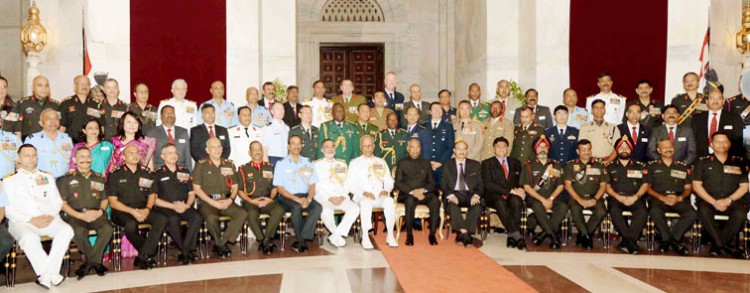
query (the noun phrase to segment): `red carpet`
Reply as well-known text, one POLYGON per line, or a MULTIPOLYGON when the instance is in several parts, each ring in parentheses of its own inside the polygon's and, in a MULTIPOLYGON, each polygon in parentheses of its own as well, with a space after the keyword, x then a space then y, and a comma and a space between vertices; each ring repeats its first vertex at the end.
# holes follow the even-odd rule
POLYGON ((506 269, 474 247, 468 248, 455 244, 453 238, 441 242, 436 246, 430 246, 427 240, 427 234, 416 232, 415 237, 415 245, 410 247, 404 244, 406 236, 402 234, 398 248, 389 248, 385 242, 385 237, 381 234, 374 237, 374 241, 387 260, 391 269, 406 292, 537 292, 533 288, 506 269))

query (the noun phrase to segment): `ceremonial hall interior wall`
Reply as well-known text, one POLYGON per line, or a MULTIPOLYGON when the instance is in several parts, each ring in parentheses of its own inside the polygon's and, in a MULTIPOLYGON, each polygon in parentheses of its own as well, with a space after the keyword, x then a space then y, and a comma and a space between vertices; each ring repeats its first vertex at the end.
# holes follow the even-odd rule
MULTIPOLYGON (((320 21, 320 9, 326 0, 248 0, 227 2, 226 28, 227 38, 227 77, 216 77, 227 81, 227 97, 237 103, 243 103, 245 88, 278 78, 287 84, 299 84, 302 97, 310 96, 311 82, 319 77, 319 44, 333 42, 380 42, 385 44, 385 70, 399 73, 399 91, 407 92, 410 83, 421 83, 426 100, 435 100, 437 91, 442 88, 452 89, 456 100, 465 98, 469 83, 477 82, 482 86, 484 99, 494 97, 495 82, 503 78, 518 81, 523 88, 539 89, 541 104, 558 104, 562 92, 569 84, 569 47, 570 1, 544 0, 523 1, 519 0, 378 0, 385 17, 385 23, 324 23, 320 21)), ((50 78, 53 98, 60 99, 72 94, 72 78, 81 72, 81 25, 86 20, 90 55, 94 65, 93 72, 104 71, 121 82, 121 99, 130 101, 130 17, 129 0, 38 0, 42 21, 49 33, 49 44, 42 53, 41 72, 50 78)), ((739 55, 734 48, 734 34, 741 23, 741 0, 669 0, 667 60, 665 96, 669 99, 681 90, 680 78, 686 71, 699 71, 698 56, 708 20, 707 6, 711 3, 711 62, 725 85, 728 94, 737 93, 736 82, 740 70, 739 55)), ((10 95, 23 96, 26 64, 18 42, 20 27, 26 20, 30 0, 0 0, 0 73, 10 79, 10 95)), ((190 88, 188 96, 199 100, 208 99, 207 89, 190 88)), ((637 21, 637 17, 613 15, 613 21, 637 21)), ((632 85, 623 86, 623 94, 633 97, 632 85)))

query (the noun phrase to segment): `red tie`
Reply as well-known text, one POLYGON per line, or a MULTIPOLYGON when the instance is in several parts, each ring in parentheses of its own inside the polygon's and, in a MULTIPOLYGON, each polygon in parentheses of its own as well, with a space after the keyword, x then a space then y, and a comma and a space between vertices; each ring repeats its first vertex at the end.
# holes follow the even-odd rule
POLYGON ((717 117, 717 113, 713 113, 713 117, 711 121, 709 132, 709 144, 711 144, 713 134, 717 131, 718 125, 717 117))
POLYGON ((633 143, 636 144, 638 139, 637 129, 636 127, 632 127, 632 133, 633 143))
POLYGON ((213 126, 209 126, 209 136, 210 138, 214 138, 215 136, 214 129, 213 131, 213 126))
POLYGON ((502 163, 501 164, 503 168, 505 175, 505 179, 507 180, 509 176, 509 172, 508 167, 505 162, 504 160, 500 162, 502 163))
POLYGON ((675 127, 669 127, 669 138, 673 143, 674 141, 674 135, 673 128, 675 127))
POLYGON ((167 129, 169 142, 173 144, 174 144, 174 138, 171 132, 171 129, 167 129))

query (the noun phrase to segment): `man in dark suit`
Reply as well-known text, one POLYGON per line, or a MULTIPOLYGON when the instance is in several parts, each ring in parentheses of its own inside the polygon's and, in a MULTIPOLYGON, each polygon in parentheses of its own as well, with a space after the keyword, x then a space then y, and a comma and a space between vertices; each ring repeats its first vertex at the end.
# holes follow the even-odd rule
MULTIPOLYGON (((546 129, 553 126, 553 117, 550 111, 549 107, 538 105, 538 92, 534 89, 530 89, 525 92, 526 102, 526 107, 530 108, 532 111, 534 122, 546 129)), ((524 107, 520 107, 515 110, 513 121, 514 125, 521 123, 520 110, 524 107)))
POLYGON ((292 85, 287 88, 287 102, 284 103, 284 108, 285 112, 283 119, 284 122, 290 129, 300 124, 301 123, 300 118, 298 114, 302 107, 302 105, 299 101, 298 90, 297 86, 292 85))
POLYGON ((453 154, 454 132, 452 124, 442 119, 442 108, 439 103, 435 102, 430 105, 431 116, 436 118, 422 124, 425 128, 423 131, 424 135, 420 135, 420 140, 423 147, 422 158, 429 160, 435 177, 435 181, 440 184, 441 167, 444 162, 451 158, 453 154))
POLYGON ((438 228, 440 203, 435 191, 436 187, 430 162, 420 157, 421 147, 420 143, 418 139, 411 139, 408 144, 407 150, 409 154, 409 158, 405 158, 398 162, 396 169, 395 187, 399 192, 398 201, 404 203, 405 207, 405 228, 407 233, 406 246, 412 246, 414 242, 412 233, 416 208, 418 204, 426 205, 429 209, 429 227, 430 231, 429 240, 430 245, 437 245, 435 234, 438 228))
POLYGON ((569 110, 564 104, 556 107, 554 111, 556 126, 548 128, 545 132, 545 137, 547 137, 550 143, 549 150, 549 158, 560 163, 563 168, 566 166, 567 161, 576 159, 579 155, 575 152, 578 139, 579 130, 574 127, 568 126, 567 122, 569 118, 569 110))
POLYGON ((503 225, 509 233, 506 245, 511 248, 516 247, 520 250, 526 249, 526 244, 519 230, 519 226, 523 207, 523 197, 525 197, 525 192, 520 185, 521 162, 508 156, 509 141, 503 137, 498 137, 493 142, 494 152, 494 156, 483 161, 481 165, 482 180, 484 184, 484 192, 482 195, 488 207, 495 209, 503 225))
MULTIPOLYGON (((176 146, 178 153, 178 160, 177 165, 192 170, 192 162, 190 158, 190 145, 188 133, 188 130, 175 125, 176 118, 175 115, 175 110, 171 105, 163 106, 160 112, 161 125, 151 128, 146 134, 146 136, 154 138, 156 141, 156 150, 161 150, 162 146, 168 143, 172 143, 176 146)), ((153 165, 157 168, 165 164, 161 156, 153 156, 153 165)))
POLYGON ((689 125, 681 125, 677 123, 678 119, 680 115, 677 106, 671 105, 667 105, 664 109, 663 115, 664 121, 663 125, 653 128, 649 140, 647 154, 650 160, 657 160, 661 158, 660 154, 657 151, 658 143, 664 139, 669 139, 673 142, 674 148, 674 160, 681 162, 689 167, 697 157, 696 142, 693 130, 689 125))
POLYGON ((422 131, 426 128, 418 123, 419 117, 419 112, 416 107, 410 107, 406 109, 406 113, 405 115, 407 123, 403 126, 407 133, 409 138, 414 138, 419 139, 422 131))
MULTIPOLYGON (((647 152, 651 131, 650 127, 639 122, 643 111, 643 106, 639 103, 633 103, 635 104, 630 104, 626 110, 627 121, 618 125, 619 131, 621 134, 625 134, 632 143, 634 143, 634 147, 631 151, 630 158, 635 161, 642 162, 648 162, 647 152)), ((617 152, 616 148, 613 152, 617 152)))
MULTIPOLYGON (((385 87, 384 91, 386 99, 386 103, 385 107, 389 108, 394 111, 400 116, 402 115, 402 111, 405 109, 404 104, 405 98, 403 94, 396 91, 397 82, 397 78, 395 72, 387 72, 384 78, 384 83, 385 87)), ((373 100, 368 103, 371 108, 374 108, 373 100)))
POLYGON ((442 167, 442 177, 440 186, 442 191, 445 196, 446 208, 451 217, 451 226, 453 231, 459 233, 456 237, 456 241, 461 242, 465 246, 472 244, 473 240, 471 236, 476 230, 477 221, 482 211, 481 200, 481 196, 484 187, 482 183, 481 172, 481 164, 477 161, 467 158, 468 152, 468 144, 463 141, 457 141, 454 146, 454 150, 455 158, 446 161, 442 167), (462 206, 468 208, 466 219, 463 218, 461 211, 462 206))
POLYGON ((196 162, 209 157, 206 151, 206 141, 211 138, 218 138, 222 146, 222 152, 221 157, 225 159, 228 158, 231 150, 227 128, 214 124, 215 116, 213 104, 204 104, 201 110, 201 115, 204 123, 191 128, 190 133, 190 149, 192 157, 196 162))
MULTIPOLYGON (((419 119, 417 124, 421 124, 425 122, 430 120, 430 103, 422 100, 421 86, 417 84, 413 84, 410 88, 410 101, 404 103, 404 109, 407 109, 411 107, 415 107, 419 113, 419 119)), ((405 115, 400 115, 401 119, 400 121, 401 125, 406 126, 407 122, 405 115)))
POLYGON ((728 134, 731 145, 729 153, 732 156, 739 156, 746 157, 746 151, 744 150, 742 137, 743 133, 744 124, 741 117, 735 113, 724 111, 724 101, 722 91, 715 89, 708 93, 707 103, 708 110, 694 115, 692 122, 692 126, 696 141, 697 153, 699 157, 706 156, 713 152, 708 148, 711 143, 711 135, 717 131, 723 131, 728 134))

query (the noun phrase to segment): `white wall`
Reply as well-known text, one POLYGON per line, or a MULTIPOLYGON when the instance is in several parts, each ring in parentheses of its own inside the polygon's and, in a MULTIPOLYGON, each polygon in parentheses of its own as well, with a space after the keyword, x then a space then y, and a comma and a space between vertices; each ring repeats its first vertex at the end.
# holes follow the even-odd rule
MULTIPOLYGON (((281 82, 287 85, 296 84, 297 56, 297 41, 296 30, 297 26, 296 17, 296 0, 261 0, 261 11, 259 28, 261 28, 260 38, 261 52, 261 83, 267 81, 272 81, 279 77, 281 82)), ((228 40, 228 46, 235 40, 228 40)), ((244 17, 250 17, 249 14, 244 17)))
POLYGON ((667 53, 667 65, 665 81, 665 104, 670 103, 672 98, 677 94, 685 92, 682 85, 682 76, 688 72, 699 72, 701 65, 699 58, 703 41, 708 25, 708 8, 710 4, 710 0, 670 0, 668 6, 668 30, 667 53))
POLYGON ((711 65, 717 72, 720 81, 724 86, 725 91, 724 94, 726 98, 735 95, 739 92, 737 85, 741 68, 741 57, 739 53, 736 49, 735 40, 735 35, 741 25, 742 7, 743 0, 711 0, 711 18, 710 61, 711 65))
POLYGON ((260 25, 259 20, 260 4, 259 0, 248 0, 246 1, 227 1, 226 23, 227 41, 227 57, 226 98, 231 101, 237 106, 246 105, 245 95, 246 89, 252 86, 258 88, 262 83, 260 77, 260 25))

